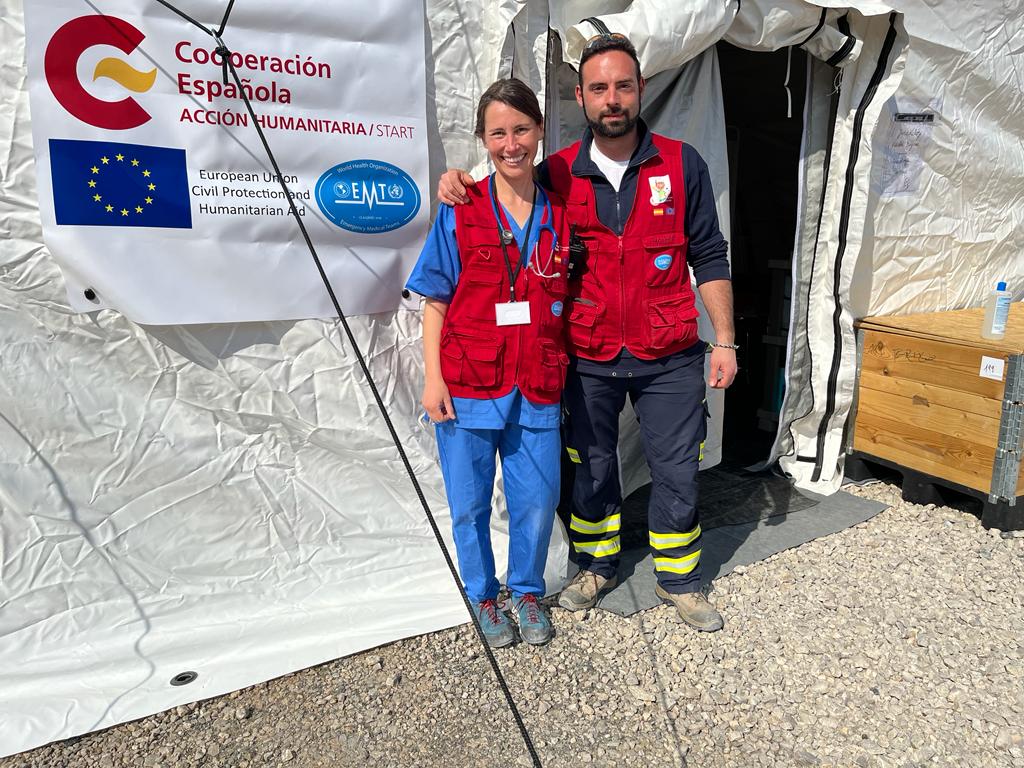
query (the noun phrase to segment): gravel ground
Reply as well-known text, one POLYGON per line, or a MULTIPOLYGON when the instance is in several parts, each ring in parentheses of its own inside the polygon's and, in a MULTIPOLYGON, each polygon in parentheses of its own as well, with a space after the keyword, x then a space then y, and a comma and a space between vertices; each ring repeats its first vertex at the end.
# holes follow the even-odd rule
MULTIPOLYGON (((686 630, 665 605, 627 619, 605 612, 552 612, 558 636, 545 648, 517 645, 497 655, 545 766, 737 766, 1024 766, 1024 537, 1005 537, 982 528, 975 516, 951 508, 905 504, 894 486, 879 484, 847 490, 893 506, 867 523, 775 556, 716 581, 713 598, 726 617, 726 630, 709 636, 686 630)), ((238 692, 1 760, 0 766, 133 768, 299 766, 531 766, 531 762, 468 626, 395 643, 238 692)))

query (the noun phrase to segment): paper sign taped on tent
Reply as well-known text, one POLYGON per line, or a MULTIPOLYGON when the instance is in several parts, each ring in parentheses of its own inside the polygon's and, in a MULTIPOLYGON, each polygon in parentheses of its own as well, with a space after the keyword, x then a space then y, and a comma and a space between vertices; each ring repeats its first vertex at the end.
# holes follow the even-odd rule
POLYGON ((880 194, 884 197, 909 195, 917 192, 923 166, 922 149, 931 139, 935 116, 934 112, 921 112, 917 113, 897 112, 894 116, 885 143, 881 148, 880 155, 883 161, 880 183, 880 194))

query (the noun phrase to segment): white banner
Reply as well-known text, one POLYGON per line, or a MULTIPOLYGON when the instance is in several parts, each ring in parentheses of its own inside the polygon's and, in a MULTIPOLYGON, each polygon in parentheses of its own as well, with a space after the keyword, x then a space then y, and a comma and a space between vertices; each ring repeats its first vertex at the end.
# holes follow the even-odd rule
MULTIPOLYGON (((72 307, 83 312, 113 307, 141 324, 178 324, 328 317, 335 313, 235 80, 225 72, 216 40, 154 0, 34 0, 25 4, 30 101, 44 239, 64 274, 72 307)), ((428 219, 423 6, 421 0, 386 0, 357 6, 302 0, 251 0, 235 5, 222 38, 279 165, 285 182, 346 314, 392 311, 402 306, 400 291, 418 253, 428 219)), ((227 4, 221 0, 190 0, 182 9, 209 29, 217 29, 227 4)))

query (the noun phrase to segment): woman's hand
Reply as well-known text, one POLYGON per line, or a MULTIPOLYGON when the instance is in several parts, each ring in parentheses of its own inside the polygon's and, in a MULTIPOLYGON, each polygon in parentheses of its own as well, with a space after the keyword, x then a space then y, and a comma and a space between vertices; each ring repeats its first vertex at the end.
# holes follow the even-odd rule
POLYGON ((451 397, 446 384, 441 377, 427 377, 425 383, 421 402, 429 417, 435 423, 441 423, 445 421, 452 420, 456 417, 451 397))

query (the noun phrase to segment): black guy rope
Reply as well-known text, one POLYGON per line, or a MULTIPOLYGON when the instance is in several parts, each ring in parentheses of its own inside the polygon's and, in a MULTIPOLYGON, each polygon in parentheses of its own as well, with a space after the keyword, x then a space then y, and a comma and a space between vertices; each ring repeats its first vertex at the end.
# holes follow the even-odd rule
POLYGON ((155 1, 215 39, 218 45, 216 50, 224 62, 224 79, 226 85, 228 71, 234 80, 265 151, 271 163, 288 202, 290 211, 298 226, 348 340, 356 356, 357 360, 419 500, 487 658, 534 765, 538 768, 542 768, 541 761, 509 688, 473 610, 450 554, 375 382, 323 266, 315 247, 297 210, 292 195, 241 82, 230 56, 230 50, 224 42, 222 36, 235 0, 229 0, 221 25, 216 33, 165 0, 155 1))

